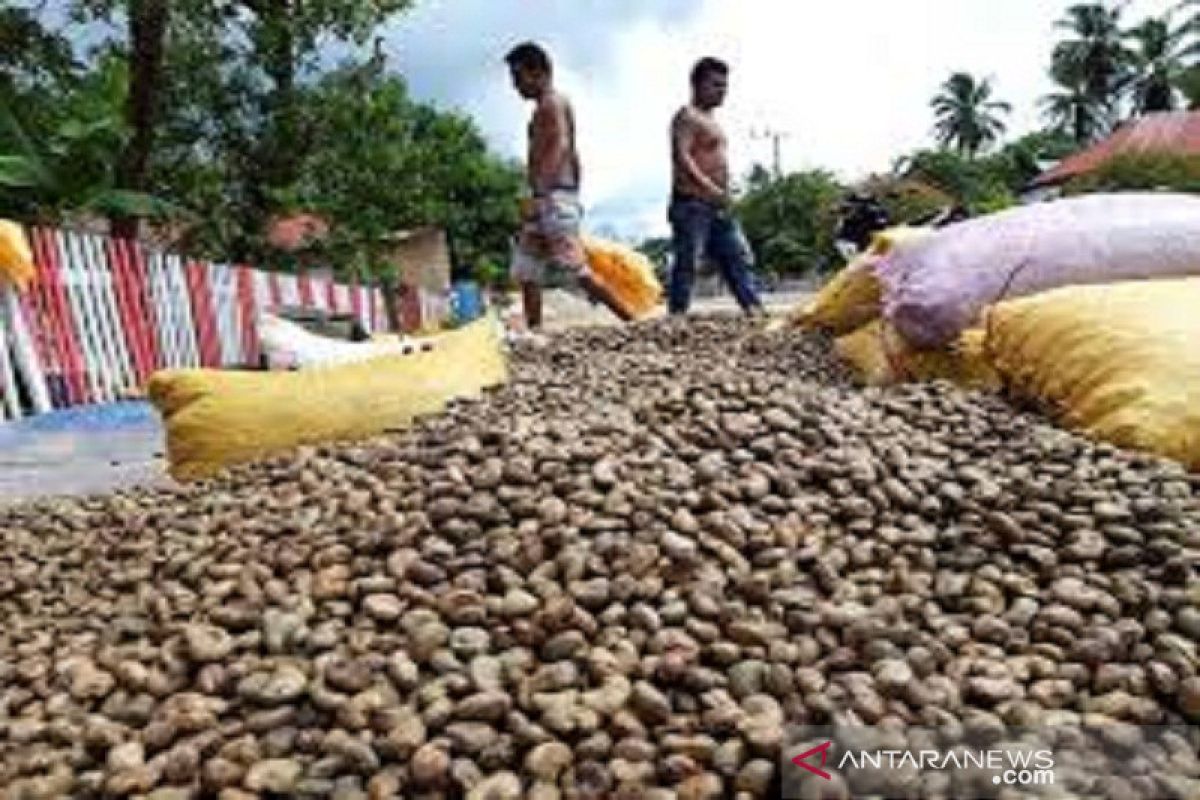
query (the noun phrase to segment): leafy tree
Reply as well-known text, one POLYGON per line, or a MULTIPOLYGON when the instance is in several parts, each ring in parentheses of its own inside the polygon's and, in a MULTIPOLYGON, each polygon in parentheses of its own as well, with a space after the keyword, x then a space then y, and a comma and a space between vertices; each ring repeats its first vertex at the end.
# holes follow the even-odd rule
POLYGON ((1069 135, 1078 146, 1086 145, 1094 141, 1108 129, 1109 122, 1105 102, 1097 100, 1089 94, 1083 76, 1077 72, 1075 67, 1067 65, 1056 65, 1052 70, 1052 76, 1059 88, 1041 98, 1040 102, 1044 118, 1053 131, 1069 135))
POLYGON ((32 90, 51 87, 74 73, 77 65, 70 43, 63 34, 52 32, 45 27, 34 10, 11 3, 0 7, 0 102, 11 106, 17 98, 28 100, 32 90))
POLYGON ((1185 98, 1189 110, 1200 110, 1200 0, 1181 0, 1170 10, 1172 20, 1181 18, 1176 29, 1180 38, 1178 54, 1183 67, 1176 77, 1175 84, 1185 98))
POLYGON ((980 151, 996 141, 1004 132, 1006 126, 1000 116, 1011 113, 1011 105, 1006 102, 992 99, 994 89, 990 80, 977 78, 965 72, 955 72, 944 84, 931 103, 936 115, 935 129, 939 143, 943 146, 951 146, 970 157, 974 157, 980 151))
POLYGON ((1134 46, 1132 54, 1133 74, 1130 81, 1130 90, 1135 114, 1176 110, 1178 106, 1178 85, 1185 68, 1182 52, 1189 33, 1187 26, 1173 27, 1169 17, 1146 19, 1127 33, 1134 46))
POLYGON ((357 255, 357 267, 378 264, 394 232, 417 225, 436 224, 446 228, 456 265, 465 272, 508 261, 508 238, 517 225, 520 170, 489 155, 481 133, 469 119, 412 102, 401 79, 384 76, 370 65, 346 67, 323 78, 318 85, 304 94, 307 107, 320 110, 311 117, 312 151, 301 165, 304 177, 298 187, 297 201, 324 212, 333 222, 340 251, 357 255))
POLYGON ((747 191, 737 204, 737 213, 744 227, 746 235, 764 271, 777 274, 800 274, 829 271, 841 262, 834 245, 838 206, 843 190, 831 173, 819 170, 788 174, 780 179, 765 183, 751 182, 747 191))
POLYGON ((1065 158, 1076 150, 1075 142, 1071 137, 1052 130, 1033 132, 1006 144, 986 160, 984 168, 1000 180, 1012 193, 1017 194, 1024 190, 1034 178, 1042 174, 1045 169, 1065 158))
MULTIPOLYGON (((171 12, 171 0, 125 0, 124 14, 127 22, 128 54, 130 77, 126 101, 125 120, 131 133, 118 157, 117 182, 124 190, 143 191, 149 183, 150 160, 153 151, 160 98, 167 30, 171 12)), ((125 237, 135 237, 138 232, 138 218, 121 214, 113 220, 114 234, 125 237)), ((113 5, 107 0, 92 0, 92 4, 102 11, 110 11, 113 5)))
POLYGON ((926 216, 955 203, 956 199, 946 192, 919 179, 908 178, 894 175, 874 175, 862 182, 858 188, 878 199, 886 210, 889 218, 895 224, 904 224, 926 216))
MULTIPOLYGON (((1107 133, 1119 114, 1119 100, 1128 83, 1133 56, 1126 44, 1126 36, 1122 26, 1123 5, 1110 7, 1101 3, 1081 4, 1068 7, 1065 17, 1056 23, 1056 28, 1064 32, 1065 38, 1055 45, 1052 54, 1052 75, 1057 83, 1065 89, 1068 97, 1074 97, 1073 133, 1107 133), (1093 118, 1100 121, 1099 130, 1089 130, 1093 118), (1086 114, 1083 108, 1080 100, 1086 101, 1086 114)), ((1057 101, 1051 104, 1060 112, 1066 111, 1068 107, 1057 101)), ((1080 142, 1088 140, 1078 136, 1080 142)))
POLYGON ((261 187, 260 205, 272 206, 272 190, 288 192, 299 178, 299 166, 304 160, 303 148, 313 124, 307 108, 300 102, 299 82, 303 75, 314 70, 319 46, 337 43, 364 44, 379 25, 411 5, 412 0, 313 0, 301 3, 284 0, 225 0, 232 7, 231 18, 235 20, 250 18, 244 32, 251 43, 249 61, 269 82, 258 98, 265 125, 254 154, 256 174, 251 187, 261 187))
POLYGON ((58 97, 54 115, 41 130, 32 130, 5 107, 0 107, 0 214, 44 221, 58 221, 76 212, 104 215, 140 215, 158 217, 179 213, 179 209, 164 200, 119 188, 112 155, 121 151, 129 136, 123 114, 128 82, 126 66, 120 58, 108 57, 91 73, 78 81, 70 91, 58 97))
POLYGON ((1002 207, 1014 202, 1013 191, 1007 184, 992 160, 972 159, 952 150, 942 149, 919 151, 900 160, 893 171, 899 176, 921 182, 944 192, 955 201, 976 212, 1002 207))

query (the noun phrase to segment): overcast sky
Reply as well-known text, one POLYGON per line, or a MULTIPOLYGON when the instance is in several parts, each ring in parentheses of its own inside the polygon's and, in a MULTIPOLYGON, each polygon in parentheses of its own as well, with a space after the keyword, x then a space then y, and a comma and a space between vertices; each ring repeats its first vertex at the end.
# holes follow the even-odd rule
MULTIPOLYGON (((732 64, 730 99, 720 115, 730 134, 734 172, 741 176, 754 162, 771 163, 771 143, 753 135, 756 128, 781 131, 783 168, 829 167, 846 180, 889 168, 893 158, 931 141, 929 99, 952 70, 965 70, 994 79, 999 97, 1014 103, 1009 132, 1016 136, 1038 125, 1037 99, 1051 88, 1045 73, 1056 32, 1052 26, 1072 0, 556 0, 419 0, 417 8, 389 27, 387 51, 418 97, 471 113, 500 153, 522 155, 528 109, 510 88, 502 59, 509 46, 528 38, 546 45, 555 60, 558 81, 576 104, 589 228, 631 238, 664 233, 669 174, 667 127, 671 115, 688 97, 687 75, 693 62, 703 54, 720 56, 732 64)), ((1172 0, 1133 0, 1129 18, 1166 11, 1172 0)))

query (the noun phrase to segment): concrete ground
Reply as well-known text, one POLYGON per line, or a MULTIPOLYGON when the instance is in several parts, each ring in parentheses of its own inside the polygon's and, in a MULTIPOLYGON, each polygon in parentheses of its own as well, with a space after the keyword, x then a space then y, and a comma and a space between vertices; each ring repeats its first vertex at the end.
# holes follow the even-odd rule
POLYGON ((165 484, 169 482, 165 472, 163 432, 156 413, 145 403, 122 403, 61 412, 0 424, 0 504, 51 496, 80 495, 107 492, 131 486, 165 484))
MULTIPOLYGON (((164 434, 157 413, 147 403, 122 403, 109 406, 89 407, 0 424, 0 504, 53 496, 74 496, 107 492, 134 486, 170 485, 163 456, 165 449, 164 434)), ((592 325, 621 324, 605 309, 563 292, 549 292, 545 301, 546 330, 552 331, 592 325)), ((730 297, 697 301, 695 313, 733 313, 738 309, 730 297)), ((783 314, 804 299, 804 295, 768 295, 763 298, 772 314, 783 314)), ((520 312, 518 303, 509 310, 520 312)))

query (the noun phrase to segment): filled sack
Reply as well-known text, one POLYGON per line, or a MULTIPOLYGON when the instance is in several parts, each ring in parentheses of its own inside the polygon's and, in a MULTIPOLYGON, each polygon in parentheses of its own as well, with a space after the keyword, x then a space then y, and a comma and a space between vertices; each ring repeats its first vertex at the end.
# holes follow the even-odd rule
POLYGON ((968 389, 993 390, 1000 388, 999 377, 987 359, 984 349, 984 333, 979 328, 966 331, 952 346, 930 350, 919 350, 910 344, 884 320, 877 319, 853 332, 837 338, 834 343, 834 352, 852 367, 860 380, 869 386, 888 386, 902 383, 946 380, 968 389))
POLYGON ((926 237, 902 242, 875 264, 873 272, 881 284, 883 313, 908 342, 921 349, 949 345, 965 330, 976 325, 982 310, 987 306, 1066 286, 1116 283, 1132 280, 1200 275, 1200 197, 1166 193, 1095 194, 1021 207, 955 224, 926 237))
POLYGON ((592 278, 613 297, 617 304, 635 320, 645 319, 655 313, 662 301, 662 287, 656 276, 654 266, 650 260, 640 252, 622 244, 584 235, 582 241, 592 278))
POLYGON ((1200 278, 1169 281, 1148 281, 1062 289, 990 308, 985 315, 986 350, 991 363, 1004 378, 1009 390, 1048 407, 1064 426, 1117 445, 1175 459, 1196 470, 1200 465, 1200 278))
POLYGON ((32 280, 36 272, 30 247, 22 227, 16 223, 8 220, 0 220, 0 277, 22 289, 32 280))
POLYGON ((386 355, 356 363, 295 372, 231 372, 195 369, 160 371, 151 377, 147 394, 164 419, 170 474, 180 480, 204 478, 232 465, 256 460, 300 446, 366 438, 409 425, 418 416, 439 412, 452 399, 478 396, 484 389, 506 383, 508 370, 496 320, 487 317, 441 337, 428 349, 408 355, 386 355))
POLYGON ((314 334, 298 324, 268 313, 259 316, 258 331, 260 347, 270 369, 302 369, 326 367, 338 364, 353 363, 391 354, 410 354, 430 345, 433 338, 416 339, 396 336, 381 337, 365 342, 353 342, 335 339, 314 334))
POLYGON ((837 335, 849 334, 878 318, 882 312, 881 288, 875 273, 875 265, 900 243, 920 240, 930 234, 929 229, 898 227, 876 233, 868 250, 853 260, 831 278, 813 298, 799 307, 791 316, 792 322, 806 328, 821 328, 837 335))

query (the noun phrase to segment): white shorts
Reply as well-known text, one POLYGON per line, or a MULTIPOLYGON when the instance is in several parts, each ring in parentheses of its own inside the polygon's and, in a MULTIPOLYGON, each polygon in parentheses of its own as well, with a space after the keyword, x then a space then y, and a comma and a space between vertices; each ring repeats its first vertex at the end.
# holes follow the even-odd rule
POLYGON ((538 212, 524 223, 513 251, 509 274, 516 280, 523 283, 543 283, 548 269, 559 269, 577 277, 587 271, 586 257, 580 239, 583 211, 576 194, 572 192, 556 192, 541 200, 538 212))

